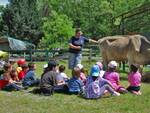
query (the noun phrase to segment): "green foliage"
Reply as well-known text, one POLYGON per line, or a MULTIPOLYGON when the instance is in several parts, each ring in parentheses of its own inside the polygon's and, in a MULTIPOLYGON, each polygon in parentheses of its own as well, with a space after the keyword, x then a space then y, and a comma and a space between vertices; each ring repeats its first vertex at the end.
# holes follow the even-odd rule
MULTIPOLYGON (((115 34, 113 33, 115 26, 121 25, 121 16, 112 22, 112 18, 123 13, 150 2, 150 0, 8 0, 11 2, 4 8, 0 8, 0 13, 2 14, 0 17, 0 33, 4 35, 9 35, 15 37, 19 39, 27 40, 36 44, 40 42, 39 47, 44 49, 48 47, 49 48, 57 47, 67 45, 67 40, 73 33, 73 28, 78 28, 80 27, 87 37, 95 37, 97 38, 109 35, 115 34), (42 35, 44 37, 41 39, 42 35), (44 31, 44 35, 42 34, 44 31)), ((138 22, 133 18, 130 19, 133 21, 127 22, 126 26, 132 31, 143 32, 148 32, 149 28, 149 14, 145 14, 138 18, 138 22), (140 26, 134 26, 141 21, 140 26), (143 24, 147 26, 142 27, 143 24)), ((116 34, 120 34, 117 30, 116 34)))
POLYGON ((39 45, 41 46, 39 47, 44 49, 48 48, 46 49, 57 48, 62 48, 66 47, 66 43, 67 43, 69 38, 73 35, 74 31, 73 33, 74 29, 72 27, 72 22, 66 15, 62 14, 58 14, 57 12, 53 11, 51 12, 51 17, 44 17, 43 20, 43 29, 45 36, 46 37, 43 37, 39 45))
POLYGON ((3 24, 3 29, 2 33, 5 35, 7 34, 13 37, 20 39, 25 40, 36 43, 35 41, 38 41, 37 37, 39 36, 36 34, 40 34, 40 30, 41 22, 42 22, 36 6, 36 0, 10 0, 10 2, 6 7, 3 13, 2 12, 3 24))

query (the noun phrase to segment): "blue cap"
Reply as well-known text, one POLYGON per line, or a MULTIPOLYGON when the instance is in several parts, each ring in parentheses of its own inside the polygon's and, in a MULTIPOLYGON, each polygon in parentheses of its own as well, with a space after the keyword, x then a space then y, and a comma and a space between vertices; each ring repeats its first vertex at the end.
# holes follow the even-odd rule
POLYGON ((91 69, 91 76, 93 76, 98 77, 100 73, 100 70, 98 65, 93 65, 91 69))

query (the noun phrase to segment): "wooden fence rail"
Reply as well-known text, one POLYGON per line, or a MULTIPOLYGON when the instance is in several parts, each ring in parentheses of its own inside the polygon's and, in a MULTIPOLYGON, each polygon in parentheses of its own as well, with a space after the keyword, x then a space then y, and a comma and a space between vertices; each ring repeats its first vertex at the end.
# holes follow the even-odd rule
MULTIPOLYGON (((45 50, 35 50, 29 49, 31 50, 8 50, 6 51, 10 53, 9 54, 10 58, 18 58, 22 57, 29 61, 47 61, 51 59, 68 59, 68 49, 61 49, 45 50)), ((84 58, 83 59, 87 58, 91 63, 91 60, 96 59, 96 57, 99 57, 99 49, 97 47, 91 46, 86 46, 85 48, 84 46, 83 53, 84 54, 82 54, 84 58)))

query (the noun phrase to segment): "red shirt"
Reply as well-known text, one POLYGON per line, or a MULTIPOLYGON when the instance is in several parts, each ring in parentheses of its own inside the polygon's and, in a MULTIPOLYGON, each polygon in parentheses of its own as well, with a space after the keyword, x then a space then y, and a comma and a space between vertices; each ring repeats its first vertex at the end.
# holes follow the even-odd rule
POLYGON ((18 75, 19 80, 22 80, 25 76, 27 72, 27 71, 22 70, 22 71, 19 72, 18 75))

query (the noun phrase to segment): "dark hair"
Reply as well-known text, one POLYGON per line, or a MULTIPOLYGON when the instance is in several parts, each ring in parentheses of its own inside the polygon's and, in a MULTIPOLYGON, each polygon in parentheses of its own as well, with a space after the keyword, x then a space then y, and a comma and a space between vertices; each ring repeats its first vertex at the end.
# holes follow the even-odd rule
POLYGON ((98 77, 99 76, 92 76, 93 81, 95 81, 98 77))
POLYGON ((136 64, 131 64, 130 69, 132 70, 130 71, 137 72, 138 70, 138 65, 136 64))
POLYGON ((10 63, 6 63, 3 68, 4 68, 5 72, 6 71, 10 68, 11 68, 11 64, 10 63))
POLYGON ((14 73, 12 72, 17 72, 17 69, 16 68, 12 68, 11 72, 14 73))
POLYGON ((64 65, 60 65, 59 68, 59 72, 64 72, 65 68, 65 66, 64 65))
POLYGON ((75 32, 76 33, 77 33, 82 30, 79 28, 77 28, 75 32))
POLYGON ((80 75, 80 69, 77 67, 75 67, 72 71, 72 76, 74 76, 75 77, 76 76, 77 78, 79 73, 80 75))
POLYGON ((60 65, 54 60, 50 60, 48 63, 48 67, 44 69, 44 71, 41 76, 41 80, 42 79, 44 74, 48 72, 53 70, 53 68, 54 68, 58 65, 60 65))
POLYGON ((48 63, 48 68, 47 66, 48 70, 51 70, 57 66, 59 64, 54 60, 50 60, 48 63))
POLYGON ((28 65, 26 64, 24 64, 20 67, 22 67, 22 69, 24 69, 28 68, 28 65))
POLYGON ((34 67, 35 63, 31 62, 28 64, 29 69, 35 68, 34 67))

